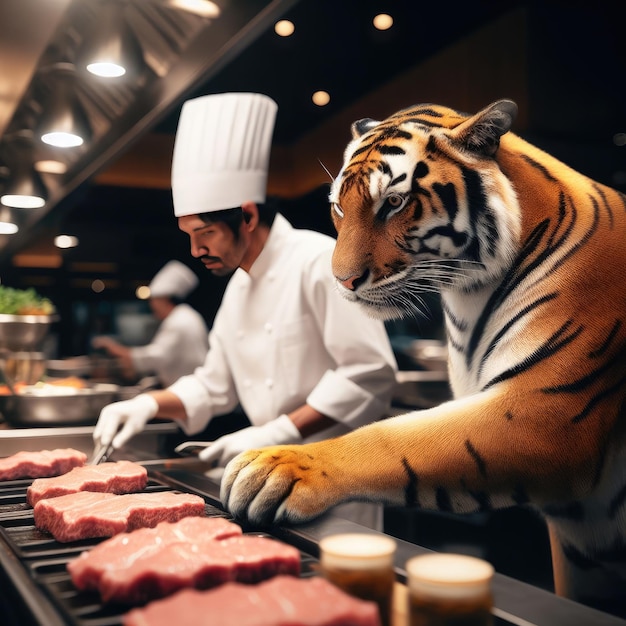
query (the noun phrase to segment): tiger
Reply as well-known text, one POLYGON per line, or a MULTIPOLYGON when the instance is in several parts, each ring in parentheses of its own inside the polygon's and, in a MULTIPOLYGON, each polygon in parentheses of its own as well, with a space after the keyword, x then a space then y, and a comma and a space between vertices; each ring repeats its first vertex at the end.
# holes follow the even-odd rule
POLYGON ((626 195, 585 176, 511 131, 519 109, 514 101, 501 98, 472 115, 436 104, 417 104, 380 121, 365 119, 354 122, 339 174, 330 185, 329 204, 337 235, 331 268, 342 295, 383 321, 418 313, 424 293, 438 291, 443 311, 452 399, 434 407, 387 418, 337 438, 304 445, 279 446, 244 452, 228 464, 221 484, 221 501, 234 516, 257 524, 300 523, 315 518, 340 501, 361 500, 463 514, 517 506, 533 507, 547 523, 555 594, 617 615, 626 615, 626 448, 624 408, 626 393, 626 279, 626 195))

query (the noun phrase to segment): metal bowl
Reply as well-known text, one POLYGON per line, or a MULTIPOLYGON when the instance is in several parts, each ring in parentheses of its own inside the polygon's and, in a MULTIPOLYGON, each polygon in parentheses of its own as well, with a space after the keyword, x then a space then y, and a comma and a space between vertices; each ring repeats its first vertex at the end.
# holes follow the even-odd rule
POLYGON ((22 315, 0 314, 0 348, 4 348, 12 351, 27 351, 35 349, 44 338, 49 330, 51 324, 59 319, 58 315, 22 315))
POLYGON ((99 383, 84 388, 62 387, 55 387, 52 391, 49 386, 39 387, 35 385, 25 387, 16 395, 0 395, 0 412, 9 425, 17 427, 37 427, 79 425, 94 425, 97 421, 102 408, 118 399, 118 385, 99 383))

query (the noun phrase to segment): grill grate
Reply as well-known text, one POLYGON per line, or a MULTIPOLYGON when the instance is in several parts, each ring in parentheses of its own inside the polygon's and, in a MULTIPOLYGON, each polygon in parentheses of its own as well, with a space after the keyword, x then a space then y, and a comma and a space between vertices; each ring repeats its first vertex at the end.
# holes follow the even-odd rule
MULTIPOLYGON (((130 606, 111 603, 102 603, 97 592, 78 591, 74 586, 67 571, 67 564, 83 551, 89 549, 102 542, 104 538, 84 540, 66 543, 57 542, 46 532, 42 532, 35 527, 32 509, 26 502, 26 491, 32 480, 8 481, 0 486, 0 540, 8 546, 19 562, 19 566, 25 570, 32 587, 28 592, 29 597, 23 598, 27 604, 38 603, 37 594, 44 595, 55 612, 55 621, 72 626, 121 626, 123 614, 129 610, 130 606)), ((149 480, 144 492, 179 491, 178 485, 169 485, 149 473, 149 480)), ((318 561, 314 556, 300 550, 303 577, 315 575, 318 561)), ((214 503, 203 493, 196 494, 204 498, 206 515, 212 517, 221 517, 234 521, 232 517, 214 503)), ((245 533, 275 538, 270 534, 251 531, 244 528, 245 533)), ((29 623, 47 626, 44 622, 32 615, 29 623)), ((186 487, 185 491, 196 493, 193 489, 186 487)))

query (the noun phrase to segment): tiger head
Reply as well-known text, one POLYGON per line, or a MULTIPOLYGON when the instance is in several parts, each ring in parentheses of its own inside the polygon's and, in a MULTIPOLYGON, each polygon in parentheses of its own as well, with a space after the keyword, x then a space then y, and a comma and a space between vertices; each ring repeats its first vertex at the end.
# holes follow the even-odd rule
POLYGON ((508 132, 517 112, 516 103, 500 99, 472 117, 438 105, 418 105, 401 111, 381 122, 365 118, 352 125, 352 140, 345 150, 343 167, 332 185, 329 197, 337 238, 332 264, 338 286, 344 296, 361 304, 374 317, 388 319, 412 313, 419 304, 420 293, 450 289, 474 289, 502 275, 516 252, 520 235, 520 210, 515 191, 496 161, 502 135, 508 132))

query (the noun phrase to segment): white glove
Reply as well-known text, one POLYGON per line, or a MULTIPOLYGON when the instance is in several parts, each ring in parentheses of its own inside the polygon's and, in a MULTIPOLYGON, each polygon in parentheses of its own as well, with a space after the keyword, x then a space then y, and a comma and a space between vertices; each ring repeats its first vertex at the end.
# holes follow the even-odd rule
POLYGON ((224 467, 229 461, 240 453, 250 449, 298 442, 302 440, 302 436, 297 428, 287 415, 283 414, 277 418, 261 426, 251 426, 231 434, 225 435, 199 453, 199 459, 206 462, 217 462, 218 466, 224 467))
POLYGON ((93 438, 96 446, 101 445, 107 446, 112 442, 113 449, 119 449, 135 435, 142 431, 147 422, 156 416, 159 408, 156 400, 151 395, 143 393, 127 401, 116 402, 103 407, 93 433, 93 438), (118 434, 118 429, 123 425, 122 429, 118 434))

